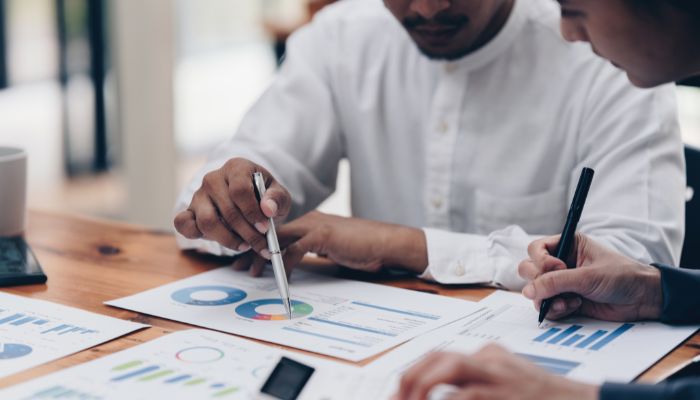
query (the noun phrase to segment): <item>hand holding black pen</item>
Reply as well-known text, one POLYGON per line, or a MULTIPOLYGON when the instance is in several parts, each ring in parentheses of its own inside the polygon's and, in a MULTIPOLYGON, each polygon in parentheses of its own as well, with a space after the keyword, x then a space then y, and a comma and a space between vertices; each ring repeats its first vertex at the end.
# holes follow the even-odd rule
MULTIPOLYGON (((590 168, 583 168, 577 186, 567 217, 559 242, 555 250, 554 256, 566 263, 574 243, 577 226, 581 216, 594 174, 594 170, 590 168)), ((549 298, 544 300, 541 305, 539 314, 538 323, 541 324, 550 309, 553 298, 549 298)), ((567 264, 567 268, 573 268, 573 267, 567 264)))

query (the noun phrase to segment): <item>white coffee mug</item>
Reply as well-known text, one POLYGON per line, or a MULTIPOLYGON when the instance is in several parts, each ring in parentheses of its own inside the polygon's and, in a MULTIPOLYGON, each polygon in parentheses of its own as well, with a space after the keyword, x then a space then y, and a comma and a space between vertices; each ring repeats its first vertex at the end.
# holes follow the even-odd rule
POLYGON ((27 155, 25 151, 19 148, 0 146, 0 237, 18 236, 23 234, 25 226, 26 208, 27 155))

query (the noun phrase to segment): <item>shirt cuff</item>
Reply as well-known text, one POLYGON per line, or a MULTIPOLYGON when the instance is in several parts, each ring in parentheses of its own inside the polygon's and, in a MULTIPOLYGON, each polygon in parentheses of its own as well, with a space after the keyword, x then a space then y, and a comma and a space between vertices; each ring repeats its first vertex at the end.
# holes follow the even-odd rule
POLYGON ((214 241, 202 239, 189 239, 176 232, 176 240, 180 249, 185 250, 193 250, 218 256, 235 256, 241 254, 241 252, 227 248, 214 241))
POLYGON ((486 284, 516 290, 523 288, 524 280, 517 275, 517 265, 526 254, 526 249, 530 239, 520 228, 514 226, 495 232, 488 236, 452 232, 424 227, 428 253, 428 266, 419 278, 434 281, 444 284, 486 284), (511 246, 516 236, 518 245, 511 246))

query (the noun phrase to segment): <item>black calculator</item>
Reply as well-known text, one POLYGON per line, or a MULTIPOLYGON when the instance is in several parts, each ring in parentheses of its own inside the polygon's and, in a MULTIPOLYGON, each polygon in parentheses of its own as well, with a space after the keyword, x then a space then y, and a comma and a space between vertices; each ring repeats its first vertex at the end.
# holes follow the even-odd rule
POLYGON ((0 237, 0 286, 12 286, 42 283, 46 282, 47 278, 28 244, 22 237, 0 237))

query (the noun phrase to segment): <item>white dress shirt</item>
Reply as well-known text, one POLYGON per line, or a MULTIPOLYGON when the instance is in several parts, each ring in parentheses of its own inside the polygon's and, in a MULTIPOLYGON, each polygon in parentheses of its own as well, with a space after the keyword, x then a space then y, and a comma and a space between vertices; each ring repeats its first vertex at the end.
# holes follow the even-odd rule
MULTIPOLYGON (((680 258, 684 221, 685 170, 672 86, 649 90, 634 89, 621 71, 595 56, 587 45, 566 43, 558 33, 559 7, 551 0, 517 0, 506 24, 493 40, 475 52, 453 62, 431 60, 421 53, 402 27, 378 0, 345 0, 325 9, 289 39, 287 56, 275 80, 248 113, 236 135, 218 149, 178 199, 177 211, 186 209, 205 172, 221 167, 229 158, 242 157, 265 166, 290 192, 294 202, 290 219, 313 209, 334 191, 339 160, 348 158, 351 170, 351 200, 353 216, 423 228, 427 239, 429 266, 420 277, 444 283, 484 283, 515 289, 524 285, 517 273, 518 262, 527 256, 526 247, 535 237, 560 233, 583 165, 597 170, 579 226, 580 231, 637 260, 676 265, 680 258)), ((207 240, 187 240, 180 236, 179 245, 219 254, 236 254, 207 240)))

